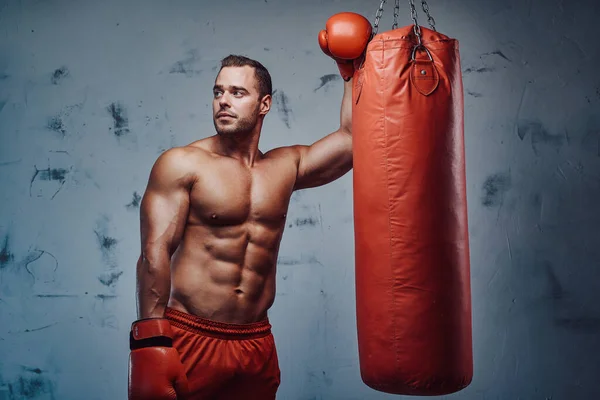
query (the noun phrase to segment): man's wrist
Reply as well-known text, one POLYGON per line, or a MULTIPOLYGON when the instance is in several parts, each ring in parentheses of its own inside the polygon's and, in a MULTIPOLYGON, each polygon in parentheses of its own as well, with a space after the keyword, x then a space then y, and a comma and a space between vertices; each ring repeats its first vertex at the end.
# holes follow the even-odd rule
POLYGON ((145 318, 133 322, 130 333, 130 349, 133 350, 146 347, 153 347, 157 346, 162 347, 172 347, 172 342, 173 334, 169 320, 162 318, 145 318))

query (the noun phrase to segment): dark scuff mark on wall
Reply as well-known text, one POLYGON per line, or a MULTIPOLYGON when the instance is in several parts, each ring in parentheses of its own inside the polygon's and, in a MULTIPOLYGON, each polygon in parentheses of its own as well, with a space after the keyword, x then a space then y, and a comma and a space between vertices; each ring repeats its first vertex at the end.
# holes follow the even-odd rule
MULTIPOLYGON (((46 129, 60 134, 64 137, 68 130, 66 126, 68 125, 64 122, 76 111, 81 111, 85 102, 85 100, 82 102, 77 104, 65 106, 58 112, 54 116, 48 117, 46 124, 46 129)), ((83 125, 85 126, 85 122, 83 125)))
POLYGON ((41 369, 37 368, 22 367, 22 372, 16 381, 8 384, 9 394, 9 399, 34 399, 39 398, 45 394, 54 399, 54 388, 52 383, 45 375, 41 369))
POLYGON ((307 257, 305 256, 301 256, 300 259, 291 258, 291 257, 282 256, 278 257, 277 262, 278 265, 286 265, 288 266, 306 264, 315 264, 324 265, 316 258, 315 254, 307 257))
POLYGON ((53 168, 39 169, 34 164, 35 172, 31 179, 29 188, 30 196, 31 198, 32 194, 32 190, 33 184, 37 179, 44 181, 54 181, 61 183, 55 193, 51 197, 52 200, 59 193, 63 186, 66 180, 66 176, 71 171, 63 168, 53 168))
POLYGON ((554 271, 552 264, 545 260, 542 264, 550 286, 550 295, 553 300, 562 300, 564 297, 564 289, 560 281, 554 271))
POLYGON ((56 69, 52 75, 51 80, 52 84, 57 85, 65 78, 69 76, 69 71, 67 67, 65 66, 59 67, 61 68, 56 69))
POLYGON ((536 123, 529 122, 519 121, 517 125, 517 133, 520 139, 523 140, 529 131, 530 129, 534 129, 538 127, 536 123))
POLYGON ((54 255, 47 251, 38 249, 29 250, 27 254, 21 260, 15 261, 15 256, 10 252, 9 245, 9 236, 6 234, 3 247, 0 253, 0 268, 5 268, 13 274, 18 274, 25 272, 31 277, 30 284, 33 285, 38 281, 43 281, 44 283, 55 282, 54 273, 57 271, 59 264, 57 259, 54 255), (45 255, 51 256, 55 264, 51 270, 45 267, 48 264, 41 264, 37 269, 33 269, 29 266, 45 255), (43 276, 41 279, 35 274, 39 274, 43 276))
POLYGON ((277 106, 279 116, 288 128, 290 128, 290 118, 292 111, 289 105, 289 99, 287 95, 282 91, 277 90, 273 92, 273 97, 277 106))
POLYGON ((135 191, 133 194, 133 198, 131 202, 128 204, 126 206, 127 209, 139 209, 142 197, 135 191))
POLYGON ((191 50, 187 52, 187 57, 182 60, 176 62, 170 67, 169 73, 174 74, 183 74, 189 77, 200 74, 203 70, 195 69, 194 67, 196 63, 200 60, 196 50, 191 50))
POLYGON ((116 295, 100 294, 99 294, 95 296, 95 297, 101 300, 113 299, 117 297, 116 295))
POLYGON ((540 145, 549 145, 557 150, 562 147, 566 136, 560 135, 556 135, 550 134, 540 121, 525 121, 523 120, 518 122, 518 137, 522 140, 529 134, 531 138, 531 143, 533 151, 537 156, 539 153, 540 145))
POLYGON ((475 72, 475 73, 479 73, 494 72, 495 70, 495 68, 489 67, 484 67, 480 68, 467 68, 464 72, 464 74, 467 74, 475 72))
POLYGON ((103 234, 97 231, 94 231, 97 237, 98 243, 100 248, 103 261, 108 267, 112 269, 116 269, 116 260, 115 262, 113 251, 118 242, 116 239, 103 234))
POLYGON ((128 125, 128 120, 125 107, 119 103, 114 102, 109 105, 107 109, 111 115, 113 119, 114 127, 114 134, 119 137, 124 135, 130 132, 128 125))
POLYGON ((59 115, 48 118, 47 127, 50 130, 59 133, 64 137, 66 133, 66 130, 61 116, 59 115))
POLYGON ((319 219, 318 219, 310 217, 308 218, 298 218, 294 221, 294 225, 297 226, 304 226, 308 225, 309 226, 315 226, 320 223, 319 219))
POLYGON ((123 271, 112 271, 104 274, 98 277, 99 281, 104 285, 108 287, 114 287, 120 277, 123 273, 123 271))
POLYGON ((0 101, 0 113, 1 113, 7 102, 5 101, 0 101))
POLYGON ((532 204, 538 215, 538 224, 542 224, 543 214, 543 205, 544 199, 542 194, 540 193, 534 193, 533 196, 532 204))
POLYGON ((557 327, 578 333, 587 334, 596 334, 600 332, 600 317, 586 315, 578 316, 572 316, 567 314, 572 314, 572 310, 576 310, 579 314, 583 307, 575 307, 567 301, 566 291, 555 271, 555 269, 551 262, 545 260, 541 262, 549 284, 549 298, 553 301, 555 314, 562 310, 563 316, 555 316, 554 323, 557 327))
POLYGON ((321 77, 320 78, 321 81, 320 84, 314 91, 315 92, 327 85, 328 83, 336 81, 342 78, 338 75, 334 74, 328 74, 321 77))
POLYGON ((5 267, 9 264, 13 262, 14 258, 14 254, 11 253, 9 248, 9 244, 10 236, 6 234, 3 241, 2 248, 0 251, 0 267, 4 268, 5 267))
POLYGON ((35 176, 37 177, 39 173, 39 179, 49 181, 58 181, 62 182, 66 179, 66 175, 69 171, 63 168, 49 168, 41 170, 34 166, 36 170, 35 176))
POLYGON ((117 272, 117 262, 115 252, 118 240, 108 234, 109 230, 109 220, 107 216, 103 216, 97 220, 97 226, 94 232, 96 235, 98 245, 101 252, 101 255, 103 262, 108 268, 101 272, 101 276, 106 276, 105 281, 110 282, 110 273, 117 272))
POLYGON ((2 162, 0 162, 0 167, 5 166, 7 166, 21 163, 22 162, 22 158, 20 158, 20 159, 12 161, 2 162))
POLYGON ((482 186, 483 193, 482 200, 482 205, 489 207, 499 206, 502 202, 503 194, 511 188, 511 182, 510 175, 506 173, 498 173, 488 176, 482 186))
POLYGON ((470 96, 477 98, 483 97, 484 96, 480 93, 469 91, 467 91, 467 94, 470 96))
MULTIPOLYGON (((29 252, 22 262, 27 272, 32 276, 34 283, 37 278, 33 272, 29 267, 30 264, 40 259, 44 254, 48 254, 50 256, 54 259, 55 265, 52 273, 55 273, 59 265, 58 261, 54 255, 44 250, 36 250, 29 252)), ((50 282, 54 282, 53 278, 50 282)))
POLYGON ((531 142, 532 148, 535 154, 538 155, 541 145, 547 145, 552 147, 557 150, 559 150, 567 139, 567 136, 563 135, 556 135, 550 134, 540 121, 535 121, 520 120, 517 124, 517 132, 520 139, 523 140, 529 134, 531 138, 531 142))
POLYGON ((482 54, 482 57, 485 56, 495 55, 500 57, 510 62, 512 62, 513 61, 506 56, 505 56, 502 51, 498 50, 491 52, 482 54))
POLYGON ((23 332, 27 333, 39 331, 44 330, 53 326, 57 325, 59 323, 55 323, 47 325, 41 327, 30 329, 25 329, 23 332))
POLYGON ((97 231, 93 231, 96 233, 102 252, 111 251, 113 248, 118 242, 116 239, 108 236, 106 236, 97 231))

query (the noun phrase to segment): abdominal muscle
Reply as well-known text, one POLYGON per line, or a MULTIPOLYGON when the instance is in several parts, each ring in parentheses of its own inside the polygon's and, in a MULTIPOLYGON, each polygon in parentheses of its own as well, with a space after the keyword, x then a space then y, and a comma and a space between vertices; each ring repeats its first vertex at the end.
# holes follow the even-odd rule
POLYGON ((267 311, 273 303, 275 295, 275 277, 277 256, 283 225, 271 228, 249 223, 236 226, 214 227, 188 224, 180 245, 171 260, 171 291, 168 306, 174 309, 214 321, 241 324, 264 320, 267 316, 267 311))

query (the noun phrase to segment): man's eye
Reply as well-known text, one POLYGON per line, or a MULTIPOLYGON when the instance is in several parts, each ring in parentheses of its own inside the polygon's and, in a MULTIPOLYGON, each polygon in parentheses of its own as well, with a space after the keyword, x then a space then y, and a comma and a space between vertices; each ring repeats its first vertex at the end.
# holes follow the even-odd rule
POLYGON ((239 91, 235 91, 234 94, 235 96, 239 96, 243 94, 239 91))

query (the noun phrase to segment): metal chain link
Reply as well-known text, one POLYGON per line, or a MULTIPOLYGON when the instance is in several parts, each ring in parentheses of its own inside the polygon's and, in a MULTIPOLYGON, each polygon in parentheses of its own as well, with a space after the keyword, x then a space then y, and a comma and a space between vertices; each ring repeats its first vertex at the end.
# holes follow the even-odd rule
MULTIPOLYGON (((417 12, 414 0, 409 0, 411 11, 411 18, 414 24, 414 32, 417 37, 420 45, 422 43, 421 36, 421 28, 417 20, 417 12)), ((382 0, 377 11, 373 28, 373 36, 378 33, 379 24, 384 10, 384 6, 387 0, 382 0)), ((428 4, 426 0, 421 0, 421 4, 424 11, 428 18, 428 23, 432 30, 436 31, 434 18, 432 17, 430 13, 428 4)), ((397 29, 398 25, 399 10, 400 4, 399 5, 400 0, 395 0, 394 15, 393 29, 397 29)))
POLYGON ((386 0, 382 0, 380 4, 379 8, 376 13, 376 16, 373 29, 373 37, 376 33, 377 35, 380 20, 382 16, 383 11, 383 7, 386 2, 386 0))
POLYGON ((432 30, 436 31, 435 25, 435 21, 433 17, 431 16, 429 11, 429 7, 426 1, 424 0, 421 1, 421 2, 423 10, 426 14, 428 18, 428 23, 432 30))
POLYGON ((399 5, 400 0, 395 0, 394 15, 394 21, 392 29, 397 29, 398 27, 398 21, 399 11, 400 3, 399 5))
POLYGON ((418 45, 421 46, 422 44, 421 31, 419 23, 418 25, 416 6, 415 8, 414 0, 408 0, 411 8, 411 19, 413 20, 414 28, 414 32, 417 37, 418 41, 418 45))

